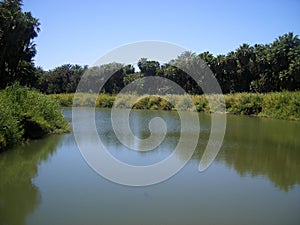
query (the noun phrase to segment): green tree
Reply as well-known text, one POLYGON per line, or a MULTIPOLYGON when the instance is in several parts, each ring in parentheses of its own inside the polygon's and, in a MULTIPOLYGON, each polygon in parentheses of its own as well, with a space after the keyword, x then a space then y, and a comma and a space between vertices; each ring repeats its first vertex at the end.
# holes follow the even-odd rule
POLYGON ((251 73, 250 69, 255 60, 255 56, 253 51, 253 47, 247 44, 242 44, 236 51, 236 56, 238 60, 238 67, 237 76, 238 82, 236 82, 235 90, 238 92, 247 92, 250 90, 250 86, 251 82, 253 79, 252 73, 251 73))
POLYGON ((44 72, 41 68, 37 68, 36 70, 39 75, 38 86, 37 88, 43 92, 48 94, 59 93, 74 93, 81 78, 88 66, 82 67, 78 65, 76 65, 66 64, 49 71, 44 72))
POLYGON ((113 62, 114 63, 105 64, 89 68, 85 71, 85 75, 81 83, 79 91, 88 92, 96 92, 100 91, 104 93, 110 93, 108 94, 118 93, 124 86, 124 82, 129 82, 129 76, 135 72, 133 65, 128 65, 124 66, 124 65, 119 63, 113 62), (98 90, 100 86, 102 86, 102 90, 98 90))
POLYGON ((24 85, 28 85, 33 86, 37 79, 34 67, 33 60, 32 60, 36 53, 35 45, 33 41, 39 31, 39 21, 32 16, 30 12, 22 12, 21 8, 22 4, 22 0, 5 0, 0 2, 0 88, 3 88, 17 81, 24 85))
POLYGON ((278 80, 278 90, 294 90, 295 88, 299 88, 299 84, 298 86, 296 76, 297 72, 297 60, 299 63, 300 53, 300 41, 297 35, 295 37, 292 32, 279 37, 273 42, 272 47, 273 60, 272 64, 273 66, 274 74, 278 80))
POLYGON ((145 58, 141 58, 138 62, 138 66, 142 74, 144 74, 146 76, 155 76, 157 73, 157 71, 160 67, 160 63, 156 61, 150 61, 145 58))
POLYGON ((256 55, 255 66, 254 66, 257 76, 254 81, 251 82, 251 89, 260 92, 280 91, 285 90, 294 91, 300 89, 299 69, 300 53, 300 41, 297 35, 294 35, 293 33, 289 33, 283 35, 276 39, 273 43, 266 45, 254 45, 254 51, 256 55))

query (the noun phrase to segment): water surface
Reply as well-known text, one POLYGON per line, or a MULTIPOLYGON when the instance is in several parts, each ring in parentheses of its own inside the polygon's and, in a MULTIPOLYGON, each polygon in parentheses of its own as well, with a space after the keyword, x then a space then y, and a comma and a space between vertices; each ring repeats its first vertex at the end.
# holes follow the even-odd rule
MULTIPOLYGON (((296 224, 300 224, 300 123, 298 122, 236 116, 228 116, 227 129, 222 149, 211 166, 202 173, 198 172, 198 165, 209 136, 210 118, 208 114, 199 114, 201 129, 198 146, 194 156, 182 170, 170 179, 161 183, 145 187, 131 187, 115 184, 98 175, 85 162, 76 146, 73 134, 51 135, 42 140, 32 141, 0 155, 0 224, 111 224, 296 224)), ((136 135, 142 138, 149 136, 148 121, 155 116, 160 116, 167 121, 168 134, 162 145, 153 151, 143 152, 134 151, 126 148, 116 138, 112 130, 109 110, 99 109, 96 113, 97 126, 102 139, 114 157, 134 165, 147 165, 160 161, 169 155, 177 144, 180 133, 180 122, 176 112, 149 111, 136 110, 131 113, 131 128, 136 135)), ((64 115, 71 122, 71 109, 64 109, 64 115)), ((89 139, 89 144, 93 144, 93 139, 89 139)), ((87 109, 82 109, 83 116, 87 109)), ((178 155, 179 159, 185 156, 178 155)))

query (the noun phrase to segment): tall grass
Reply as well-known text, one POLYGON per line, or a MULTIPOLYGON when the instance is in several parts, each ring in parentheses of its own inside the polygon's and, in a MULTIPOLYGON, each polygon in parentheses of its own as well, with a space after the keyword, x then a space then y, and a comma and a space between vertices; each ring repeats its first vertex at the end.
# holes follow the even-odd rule
POLYGON ((59 133, 69 131, 70 127, 68 123, 64 118, 61 112, 59 102, 34 90, 21 86, 17 84, 12 86, 11 86, 0 92, 0 150, 2 150, 26 139, 34 139, 39 138, 49 133, 59 133))
POLYGON ((247 115, 257 115, 262 111, 263 105, 263 98, 264 98, 268 97, 273 94, 268 94, 264 95, 256 93, 238 93, 234 94, 229 94, 225 96, 226 108, 229 113, 247 115))
POLYGON ((262 116, 280 119, 300 120, 300 93, 299 91, 297 92, 283 92, 273 93, 269 95, 268 94, 264 95, 262 102, 262 109, 259 115, 262 116))
POLYGON ((50 98, 55 100, 59 102, 62 107, 81 106, 94 106, 104 108, 108 108, 112 107, 115 99, 115 96, 107 94, 103 94, 99 95, 86 93, 77 93, 76 96, 72 93, 67 93, 65 94, 53 94, 49 95, 50 98))
MULTIPOLYGON (((194 95, 189 98, 185 95, 175 95, 149 96, 147 95, 143 96, 120 94, 117 99, 115 95, 101 94, 98 96, 94 94, 79 94, 76 99, 72 101, 74 94, 60 94, 51 96, 60 102, 62 106, 70 106, 74 103, 75 106, 87 106, 94 105, 97 107, 109 108, 113 106, 121 108, 147 109, 156 110, 184 110, 189 111, 195 109, 199 112, 215 112, 214 105, 209 105, 209 102, 214 102, 219 101, 219 95, 194 95), (132 104, 132 98, 140 100, 132 104)), ((264 94, 256 93, 237 93, 224 95, 227 113, 242 115, 250 115, 280 119, 296 120, 300 120, 300 91, 296 92, 277 92, 264 94)))

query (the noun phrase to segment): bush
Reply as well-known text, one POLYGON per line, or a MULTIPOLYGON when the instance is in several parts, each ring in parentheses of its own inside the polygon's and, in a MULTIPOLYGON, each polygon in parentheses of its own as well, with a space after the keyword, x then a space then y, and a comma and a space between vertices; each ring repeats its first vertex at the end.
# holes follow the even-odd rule
POLYGON ((51 94, 53 95, 48 95, 52 98, 53 98, 58 101, 61 106, 64 107, 71 107, 73 103, 74 94, 51 94))
POLYGON ((209 111, 209 106, 207 98, 203 95, 199 96, 192 96, 192 100, 195 106, 197 111, 200 112, 209 112, 210 110, 209 111))
POLYGON ((106 94, 100 94, 97 99, 97 101, 96 106, 102 108, 111 108, 113 105, 115 98, 114 96, 106 94))
MULTIPOLYGON (((190 111, 194 105, 198 112, 208 112, 206 113, 218 112, 218 104, 220 101, 219 95, 195 95, 191 96, 192 102, 188 100, 187 96, 181 95, 150 95, 139 96, 136 94, 119 94, 117 99, 115 95, 102 94, 98 95, 92 94, 85 94, 78 94, 74 102, 74 106, 88 106, 93 105, 94 99, 97 98, 96 103, 96 107, 105 107, 109 108, 114 105, 118 108, 151 109, 152 110, 185 110, 190 111), (138 99, 138 101, 133 104, 131 100, 138 99), (210 101, 214 104, 209 105, 210 101)), ((300 91, 296 92, 283 92, 262 94, 256 93, 237 93, 224 95, 227 113, 246 115, 251 115, 281 119, 285 119, 300 120, 300 91)), ((72 106, 73 94, 58 94, 51 97, 58 100, 62 106, 72 106)))
POLYGON ((275 93, 265 94, 262 105, 263 105, 262 110, 260 114, 260 116, 270 117, 279 119, 283 119, 300 120, 300 92, 279 92, 275 93))
POLYGON ((227 111, 234 114, 251 115, 258 115, 262 110, 262 104, 263 98, 262 94, 244 93, 236 93, 238 94, 230 95, 226 95, 225 97, 226 107, 227 111))
POLYGON ((56 100, 31 89, 16 84, 16 85, 11 86, 0 92, 0 150, 8 147, 25 139, 31 139, 40 138, 46 134, 51 133, 59 133, 69 131, 70 127, 68 123, 64 118, 60 110, 60 106, 56 100))
POLYGON ((15 114, 13 111, 14 109, 11 102, 4 98, 4 93, 0 91, 0 150, 10 146, 22 140, 22 138, 24 131, 20 128, 18 118, 13 115, 15 114))
POLYGON ((146 96, 148 97, 143 97, 138 100, 133 106, 134 109, 150 109, 149 106, 150 104, 149 103, 150 97, 146 96))

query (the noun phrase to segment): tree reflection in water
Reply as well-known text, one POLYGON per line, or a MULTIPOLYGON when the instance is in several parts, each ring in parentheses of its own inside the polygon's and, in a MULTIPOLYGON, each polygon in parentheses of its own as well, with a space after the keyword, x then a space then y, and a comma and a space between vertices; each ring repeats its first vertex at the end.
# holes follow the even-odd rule
MULTIPOLYGON (((282 190, 287 191, 297 184, 300 184, 300 141, 299 137, 300 131, 300 122, 267 119, 261 118, 251 118, 229 115, 227 119, 227 129, 224 141, 223 146, 216 160, 220 162, 225 162, 228 166, 233 168, 242 176, 267 176, 269 180, 273 182, 275 186, 282 190)), ((209 134, 204 132, 200 135, 199 150, 196 154, 196 158, 200 159, 206 142, 200 139, 206 140, 209 134)))
POLYGON ((32 179, 38 175, 38 165, 43 161, 45 161, 54 154, 62 137, 58 135, 52 135, 42 140, 31 141, 30 143, 19 146, 0 154, 0 224, 6 224, 17 225, 25 224, 26 217, 35 210, 41 200, 40 194, 38 188, 32 183, 32 179))

